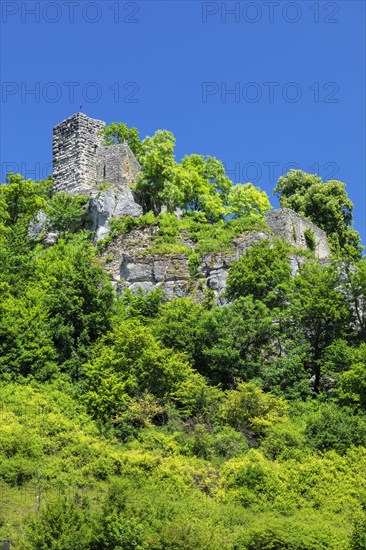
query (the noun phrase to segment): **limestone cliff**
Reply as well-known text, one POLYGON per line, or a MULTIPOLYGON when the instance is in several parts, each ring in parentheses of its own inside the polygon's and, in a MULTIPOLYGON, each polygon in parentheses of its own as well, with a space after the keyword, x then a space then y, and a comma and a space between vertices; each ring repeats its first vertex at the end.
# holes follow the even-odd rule
MULTIPOLYGON (((201 301, 207 288, 212 291, 218 303, 223 303, 222 296, 226 286, 226 280, 229 266, 256 242, 269 236, 261 232, 249 232, 234 241, 234 251, 229 253, 209 254, 201 256, 199 265, 193 271, 190 265, 188 254, 174 254, 156 255, 149 252, 152 240, 157 229, 154 225, 141 229, 137 229, 126 235, 122 235, 115 239, 107 248, 102 255, 105 261, 105 269, 110 275, 116 289, 120 291, 127 287, 134 291, 141 289, 148 292, 159 287, 165 292, 167 299, 192 295, 201 301)), ((182 234, 179 241, 193 251, 195 243, 182 234)))
MULTIPOLYGON (((315 256, 324 261, 331 255, 325 233, 309 221, 288 208, 269 211, 266 217, 268 231, 249 231, 232 240, 232 250, 228 252, 200 255, 199 265, 192 269, 188 254, 170 254, 158 255, 151 253, 151 246, 158 229, 156 225, 134 230, 127 234, 121 235, 114 239, 102 254, 106 268, 117 291, 129 288, 134 291, 141 289, 145 291, 161 288, 169 299, 191 295, 195 296, 197 300, 201 300, 207 291, 211 291, 217 303, 222 305, 225 301, 223 296, 226 286, 226 281, 230 265, 241 256, 255 243, 263 239, 271 239, 278 237, 299 249, 298 253, 291 254, 289 258, 294 276, 305 259, 300 251, 309 249, 304 234, 309 228, 313 231, 315 242, 315 256)), ((190 239, 183 231, 179 237, 179 242, 193 252, 196 243, 190 239)))

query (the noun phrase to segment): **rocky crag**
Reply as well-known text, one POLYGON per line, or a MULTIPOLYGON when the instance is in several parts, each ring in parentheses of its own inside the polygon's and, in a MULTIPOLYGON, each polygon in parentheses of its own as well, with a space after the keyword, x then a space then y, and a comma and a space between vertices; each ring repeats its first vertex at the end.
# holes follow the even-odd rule
MULTIPOLYGON (((158 226, 150 226, 133 230, 129 233, 121 235, 112 240, 102 254, 106 269, 115 287, 119 291, 129 288, 133 291, 150 291, 161 287, 168 299, 193 295, 200 302, 209 290, 214 297, 217 304, 225 303, 224 295, 229 266, 243 255, 255 243, 263 239, 281 238, 298 249, 300 253, 294 253, 289 256, 293 276, 307 257, 300 252, 309 249, 304 233, 310 229, 315 237, 315 256, 324 261, 329 257, 330 251, 325 233, 313 224, 289 209, 276 209, 268 212, 266 218, 268 231, 249 231, 232 240, 232 251, 200 255, 199 264, 192 269, 190 262, 190 253, 158 255, 151 253, 152 243, 158 231, 158 226)), ((183 232, 177 240, 193 254, 196 243, 183 232)))
MULTIPOLYGON (((201 255, 198 264, 192 267, 190 257, 196 245, 183 231, 178 240, 190 252, 186 254, 152 254, 151 249, 158 227, 154 225, 137 229, 112 239, 102 254, 106 268, 116 289, 122 291, 126 288, 136 291, 150 291, 160 287, 169 299, 193 294, 200 301, 209 290, 218 303, 224 303, 224 294, 229 266, 255 243, 263 239, 278 237, 300 250, 312 249, 318 259, 325 260, 330 256, 330 250, 325 233, 313 223, 288 208, 269 210, 266 214, 267 231, 250 231, 233 240, 230 252, 201 255)), ((95 233, 97 241, 108 236, 110 219, 125 216, 140 217, 142 210, 131 187, 138 177, 140 166, 127 143, 104 146, 101 131, 106 126, 103 121, 92 119, 80 112, 56 125, 53 132, 54 187, 56 191, 89 195, 85 225, 95 233)), ((294 275, 304 260, 304 255, 294 253, 289 257, 294 275)))
MULTIPOLYGON (((233 252, 207 254, 200 257, 199 265, 192 268, 189 254, 154 254, 150 252, 152 242, 158 230, 156 225, 133 230, 128 235, 121 235, 112 241, 102 255, 105 261, 105 268, 117 290, 122 291, 127 287, 134 291, 151 291, 160 287, 165 293, 168 299, 190 295, 194 295, 197 300, 202 300, 207 290, 211 290, 216 299, 217 303, 223 303, 222 296, 225 290, 229 265, 243 254, 255 243, 269 236, 262 232, 249 232, 239 238, 233 240, 233 252)), ((196 243, 182 233, 179 238, 179 242, 193 252, 196 243)))

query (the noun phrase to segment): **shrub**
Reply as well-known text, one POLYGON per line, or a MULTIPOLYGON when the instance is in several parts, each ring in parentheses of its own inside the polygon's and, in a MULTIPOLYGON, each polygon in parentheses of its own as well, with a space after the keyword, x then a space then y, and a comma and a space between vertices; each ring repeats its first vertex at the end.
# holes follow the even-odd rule
POLYGON ((304 232, 305 239, 307 247, 312 251, 314 251, 316 247, 316 242, 313 230, 311 228, 307 228, 304 232))
POLYGON ((288 408, 286 401, 271 394, 265 393, 259 388, 251 383, 240 383, 237 389, 228 391, 226 399, 223 404, 222 411, 222 416, 227 423, 238 430, 253 430, 256 435, 263 435, 269 427, 281 421, 287 412, 288 408))
POLYGON ((320 405, 308 416, 305 432, 310 446, 314 449, 321 451, 333 449, 341 454, 345 453, 350 446, 366 445, 366 421, 364 417, 355 415, 351 409, 347 408, 342 408, 332 403, 325 403, 320 405))

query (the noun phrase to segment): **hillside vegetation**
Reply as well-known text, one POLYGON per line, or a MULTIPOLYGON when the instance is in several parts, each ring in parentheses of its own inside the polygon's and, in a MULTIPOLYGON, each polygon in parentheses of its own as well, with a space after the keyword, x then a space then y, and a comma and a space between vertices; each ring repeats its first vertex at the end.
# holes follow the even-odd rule
MULTIPOLYGON (((32 550, 182 550, 357 550, 366 549, 366 301, 366 261, 362 258, 359 236, 352 226, 352 204, 341 181, 324 182, 314 175, 293 171, 279 179, 276 189, 282 205, 300 212, 326 231, 334 254, 328 262, 319 263, 310 252, 296 277, 291 276, 288 244, 278 240, 261 240, 230 267, 226 293, 227 306, 217 306, 208 292, 200 304, 189 297, 166 301, 162 291, 116 294, 103 268, 103 243, 93 246, 93 235, 84 229, 85 198, 52 193, 52 180, 33 182, 12 173, 0 188, 0 482, 1 492, 0 539, 11 539, 14 548, 32 550), (42 209, 58 232, 58 241, 51 246, 29 236, 29 224, 42 209)), ((105 133, 109 142, 127 138, 142 166, 142 175, 136 186, 145 205, 146 214, 140 219, 124 218, 113 222, 109 240, 140 225, 160 227, 153 244, 155 254, 175 253, 182 232, 197 242, 190 260, 192 278, 199 254, 231 247, 231 238, 264 227, 264 211, 270 206, 267 196, 253 185, 233 186, 218 160, 194 155, 176 163, 172 135, 163 131, 140 142, 136 130, 113 124, 105 133), (173 213, 177 207, 183 211, 179 221, 173 213)))

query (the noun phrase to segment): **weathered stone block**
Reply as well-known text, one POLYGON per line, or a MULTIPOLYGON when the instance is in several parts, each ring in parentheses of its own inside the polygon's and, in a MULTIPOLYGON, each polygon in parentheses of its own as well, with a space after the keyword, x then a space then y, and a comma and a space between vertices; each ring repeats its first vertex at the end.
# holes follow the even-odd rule
POLYGON ((184 280, 179 280, 175 281, 166 281, 161 287, 164 291, 168 300, 176 298, 186 297, 189 293, 188 281, 184 280))
POLYGON ((328 258, 331 252, 325 232, 313 223, 291 209, 287 208, 279 208, 265 212, 265 218, 269 227, 273 232, 275 236, 280 238, 298 248, 303 249, 309 248, 307 244, 305 234, 306 230, 312 230, 315 240, 315 254, 318 259, 328 258))
POLYGON ((32 219, 29 225, 28 234, 30 238, 35 239, 39 239, 46 230, 47 226, 47 217, 44 211, 40 210, 32 219))
POLYGON ((222 268, 211 272, 208 277, 206 283, 209 288, 221 294, 225 291, 228 272, 226 268, 222 268))
POLYGON ((129 256, 125 256, 121 265, 120 274, 120 278, 125 280, 131 283, 138 282, 154 282, 153 271, 153 267, 152 263, 150 263, 140 259, 141 260, 130 258, 129 256))
POLYGON ((101 191, 94 190, 91 193, 88 206, 88 226, 92 231, 96 231, 96 240, 102 239, 109 233, 110 227, 109 222, 112 217, 119 218, 123 216, 128 216, 137 217, 142 215, 142 207, 135 202, 133 192, 127 186, 118 190, 108 189, 101 191))
POLYGON ((187 280, 190 278, 189 272, 188 263, 188 258, 181 256, 167 256, 161 260, 154 263, 154 273, 157 280, 157 274, 160 278, 163 274, 163 279, 160 280, 168 281, 187 280), (155 271, 155 264, 157 268, 155 271))

